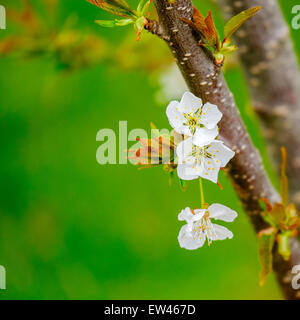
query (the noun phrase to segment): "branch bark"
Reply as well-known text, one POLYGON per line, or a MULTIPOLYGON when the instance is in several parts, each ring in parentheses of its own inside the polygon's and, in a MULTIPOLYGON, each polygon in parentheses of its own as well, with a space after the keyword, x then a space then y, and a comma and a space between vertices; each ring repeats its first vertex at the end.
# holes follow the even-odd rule
POLYGON ((285 145, 288 155, 287 172, 290 188, 290 200, 300 207, 300 125, 300 76, 296 57, 293 47, 288 28, 280 10, 277 0, 262 1, 258 0, 217 0, 227 19, 245 9, 259 5, 263 6, 262 10, 254 17, 249 20, 235 35, 235 40, 240 49, 240 58, 249 87, 253 107, 259 116, 264 128, 263 133, 266 139, 270 156, 279 171, 281 158, 280 153, 280 147, 285 145))
POLYGON ((156 35, 163 40, 169 40, 169 38, 167 34, 165 34, 164 30, 160 24, 159 21, 153 20, 148 19, 148 24, 145 25, 145 29, 154 35, 156 35))
MULTIPOLYGON (((208 101, 218 106, 223 113, 223 117, 220 124, 220 137, 228 146, 236 152, 236 156, 232 159, 228 169, 228 174, 249 218, 250 218, 256 232, 258 232, 267 226, 261 216, 261 209, 259 203, 260 197, 267 197, 272 203, 280 201, 280 197, 270 182, 264 169, 259 153, 252 143, 240 116, 232 95, 219 68, 213 63, 210 57, 198 44, 190 27, 181 21, 180 17, 191 19, 193 9, 191 0, 177 0, 171 5, 168 0, 155 0, 155 2, 161 25, 168 38, 167 42, 190 89, 193 93, 202 98, 204 102, 208 101)), ((292 288, 290 282, 292 267, 296 264, 300 264, 300 245, 294 237, 291 241, 292 249, 292 254, 289 261, 284 261, 276 252, 274 259, 274 270, 277 276, 278 282, 286 298, 291 299, 297 299, 296 292, 292 288)))

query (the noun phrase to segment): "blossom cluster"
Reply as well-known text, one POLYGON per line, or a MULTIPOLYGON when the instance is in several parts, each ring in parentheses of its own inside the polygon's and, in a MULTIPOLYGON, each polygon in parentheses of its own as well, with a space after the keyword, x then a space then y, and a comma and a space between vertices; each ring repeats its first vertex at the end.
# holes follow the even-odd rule
MULTIPOLYGON (((177 160, 178 164, 177 169, 177 174, 181 180, 206 179, 216 183, 218 182, 218 175, 221 168, 225 167, 235 154, 231 149, 224 145, 222 141, 218 139, 219 129, 218 124, 222 118, 222 114, 219 110, 217 106, 208 102, 203 104, 202 100, 194 95, 190 92, 185 92, 180 102, 176 101, 171 101, 167 108, 167 116, 170 124, 176 132, 184 136, 184 140, 179 143, 176 148, 177 160)), ((211 218, 231 222, 236 218, 237 213, 230 209, 220 204, 213 204, 209 206, 202 198, 201 209, 194 209, 187 208, 181 211, 178 218, 181 221, 185 220, 188 223, 181 228, 178 238, 181 247, 191 250, 202 247, 207 238, 209 244, 214 240, 221 240, 233 237, 233 233, 223 226, 211 223, 211 218)), ((202 189, 202 183, 200 185, 202 189)))

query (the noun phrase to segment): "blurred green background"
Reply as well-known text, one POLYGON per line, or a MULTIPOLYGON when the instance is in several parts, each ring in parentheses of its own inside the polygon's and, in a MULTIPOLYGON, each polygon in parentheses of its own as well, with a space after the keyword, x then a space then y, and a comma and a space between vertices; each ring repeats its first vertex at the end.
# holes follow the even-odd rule
MULTIPOLYGON (((239 213, 238 219, 229 226, 234 234, 234 239, 215 243, 195 251, 187 251, 178 247, 177 236, 182 223, 177 220, 177 213, 186 206, 196 207, 199 203, 198 182, 190 182, 186 193, 181 190, 176 178, 171 188, 168 184, 168 175, 159 168, 138 171, 133 165, 98 165, 95 155, 100 143, 96 141, 96 133, 103 128, 113 128, 118 134, 118 121, 128 120, 128 130, 135 128, 148 129, 151 120, 160 128, 169 127, 165 112, 166 103, 157 101, 157 93, 161 90, 157 75, 155 51, 162 64, 170 58, 162 43, 150 35, 144 34, 140 42, 135 42, 135 34, 131 27, 116 29, 104 29, 93 23, 95 19, 110 16, 83 0, 65 0, 59 2, 59 9, 51 26, 59 30, 65 27, 66 19, 72 14, 76 30, 94 34, 108 44, 105 54, 106 58, 89 67, 70 72, 52 58, 38 52, 29 58, 16 53, 0 57, 0 126, 1 130, 0 201, 0 265, 5 266, 7 273, 7 290, 0 290, 1 299, 280 299, 281 295, 272 275, 262 289, 258 284, 260 266, 258 261, 256 237, 227 179, 222 175, 223 192, 211 183, 205 183, 206 201, 219 202, 229 206, 239 213), (122 57, 117 62, 114 57, 122 42, 124 47, 118 54, 122 57), (147 67, 141 67, 146 60, 147 67)), ((227 67, 226 76, 255 144, 262 152, 268 171, 272 174, 255 118, 248 105, 248 94, 240 66, 227 67)), ((209 1, 202 0, 198 7, 205 13, 212 7, 219 28, 223 23, 218 7, 209 1)), ((22 31, 8 20, 6 31, 0 30, 0 41, 9 35, 17 35, 22 31)), ((289 24, 294 1, 281 0, 282 8, 289 24)), ((32 1, 43 19, 47 20, 48 14, 43 5, 45 1, 32 1)), ((300 31, 291 31, 299 53, 300 51, 300 31)), ((1 0, 0 2, 8 8, 13 2, 1 0)))

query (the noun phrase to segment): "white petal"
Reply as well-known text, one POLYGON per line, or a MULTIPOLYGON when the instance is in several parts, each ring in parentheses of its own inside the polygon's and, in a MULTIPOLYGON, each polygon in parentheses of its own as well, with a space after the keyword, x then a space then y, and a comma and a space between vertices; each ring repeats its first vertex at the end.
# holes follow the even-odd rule
POLYGON ((178 240, 180 245, 180 247, 190 250, 194 250, 199 248, 202 247, 205 241, 205 237, 204 235, 200 238, 195 236, 194 233, 193 234, 186 223, 181 229, 178 236, 178 240))
POLYGON ((202 170, 199 174, 202 178, 209 180, 215 183, 217 183, 218 179, 218 175, 220 168, 220 163, 216 163, 216 162, 214 159, 206 158, 203 163, 202 170))
POLYGON ((215 235, 212 238, 212 240, 225 240, 227 238, 231 239, 232 237, 233 239, 233 234, 230 230, 223 226, 216 224, 212 224, 212 226, 214 230, 215 235))
POLYGON ((190 130, 189 126, 185 125, 181 126, 183 127, 178 128, 178 133, 184 134, 184 135, 188 136, 192 136, 193 134, 190 130))
POLYGON ((197 176, 195 169, 192 169, 192 167, 188 167, 187 165, 182 164, 178 164, 177 169, 177 173, 179 178, 183 180, 193 180, 198 178, 199 176, 198 174, 197 176))
POLYGON ((196 209, 194 210, 195 216, 201 216, 201 218, 199 219, 198 218, 195 220, 193 221, 197 221, 201 219, 203 217, 207 210, 205 209, 196 209))
POLYGON ((219 163, 220 161, 220 166, 223 167, 225 167, 230 160, 234 157, 235 154, 236 153, 224 145, 222 141, 221 141, 216 140, 212 142, 207 150, 207 152, 211 153, 213 157, 216 161, 216 163, 219 163))
POLYGON ((189 207, 187 207, 181 211, 178 216, 178 220, 181 221, 185 221, 189 222, 192 221, 193 216, 194 216, 189 207))
POLYGON ((202 100, 190 92, 189 93, 188 91, 183 94, 180 104, 180 111, 188 113, 193 113, 197 111, 198 109, 202 107, 202 100))
POLYGON ((210 103, 207 103, 203 106, 200 121, 203 125, 209 129, 210 129, 214 128, 221 119, 222 118, 222 114, 219 110, 217 106, 210 103))
POLYGON ((182 133, 178 130, 182 127, 185 120, 184 116, 183 115, 179 110, 179 102, 175 101, 171 101, 168 106, 166 112, 170 124, 177 132, 182 133))
POLYGON ((217 220, 222 220, 228 222, 232 222, 237 217, 237 213, 229 208, 223 205, 219 204, 212 204, 208 209, 210 218, 213 218, 217 220))
POLYGON ((202 219, 206 211, 205 209, 198 209, 194 210, 194 214, 192 211, 189 207, 187 207, 181 211, 178 216, 178 220, 181 221, 185 221, 188 223, 192 223, 202 219))
POLYGON ((194 136, 193 137, 193 143, 198 146, 200 147, 203 146, 210 144, 218 135, 218 128, 216 125, 215 127, 211 129, 203 128, 197 128, 194 136))
POLYGON ((178 159, 178 163, 181 164, 192 164, 193 159, 190 155, 193 149, 193 143, 192 138, 188 138, 179 143, 176 149, 176 151, 178 159))

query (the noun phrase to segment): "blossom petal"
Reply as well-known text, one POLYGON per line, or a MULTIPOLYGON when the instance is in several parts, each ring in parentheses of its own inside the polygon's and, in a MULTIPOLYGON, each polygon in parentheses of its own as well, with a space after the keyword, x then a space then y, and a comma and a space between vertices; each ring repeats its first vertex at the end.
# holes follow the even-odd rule
POLYGON ((193 217, 193 213, 192 213, 190 208, 188 207, 187 207, 181 211, 178 216, 178 220, 180 221, 184 221, 191 222, 193 217))
POLYGON ((183 94, 180 104, 180 108, 179 106, 181 112, 191 113, 195 113, 198 109, 202 107, 202 100, 190 92, 189 93, 188 91, 183 94))
POLYGON ((193 180, 198 178, 200 176, 196 174, 196 170, 189 166, 182 164, 178 164, 177 169, 177 173, 179 178, 183 180, 193 180))
POLYGON ((180 128, 178 128, 178 133, 180 133, 186 136, 190 136, 189 137, 193 135, 193 134, 190 130, 189 126, 185 125, 184 125, 180 128))
POLYGON ((192 232, 187 224, 183 226, 182 227, 178 235, 178 239, 180 246, 181 247, 190 250, 194 250, 199 248, 202 247, 205 242, 206 238, 205 239, 204 233, 201 238, 195 236, 193 232, 192 232))
POLYGON ((214 128, 221 119, 222 118, 222 114, 219 110, 217 106, 210 103, 206 103, 203 107, 201 117, 199 122, 209 129, 210 129, 214 128))
POLYGON ((183 115, 179 110, 179 105, 180 105, 178 101, 171 101, 168 106, 166 112, 170 124, 177 132, 181 133, 180 130, 182 130, 183 122, 184 124, 185 119, 183 115))
POLYGON ((218 220, 222 220, 226 222, 230 222, 234 221, 238 214, 236 212, 225 206, 220 204, 212 204, 208 209, 209 213, 209 217, 218 220))
POLYGON ((181 221, 186 221, 187 223, 191 223, 199 220, 203 217, 206 211, 205 209, 198 209, 194 210, 194 215, 192 211, 189 207, 187 207, 181 211, 178 216, 178 220, 181 221))
POLYGON ((213 157, 217 159, 216 162, 220 161, 220 163, 221 167, 225 167, 230 160, 234 157, 235 154, 236 153, 224 145, 222 141, 214 140, 210 145, 207 150, 213 157))
POLYGON ((215 127, 211 129, 203 128, 197 128, 194 136, 193 137, 193 143, 198 146, 201 147, 210 144, 218 135, 219 131, 217 126, 215 126, 215 127))
POLYGON ((216 159, 205 158, 204 162, 203 163, 201 172, 199 172, 199 175, 203 178, 211 181, 215 183, 217 183, 218 179, 218 175, 220 168, 220 162, 218 163, 214 160, 216 159))
POLYGON ((212 237, 212 240, 225 240, 226 238, 231 239, 233 238, 233 234, 230 230, 223 226, 216 224, 212 224, 213 230, 214 228, 215 233, 212 237))
POLYGON ((178 163, 181 164, 188 164, 192 165, 194 161, 192 157, 190 156, 192 152, 193 148, 193 142, 192 138, 188 138, 179 143, 176 149, 176 151, 178 158, 178 163))

